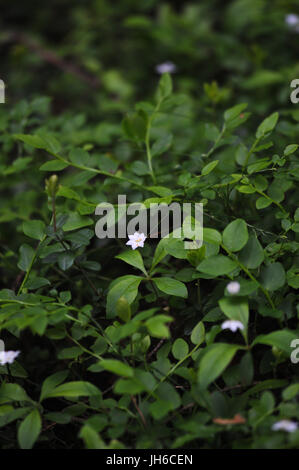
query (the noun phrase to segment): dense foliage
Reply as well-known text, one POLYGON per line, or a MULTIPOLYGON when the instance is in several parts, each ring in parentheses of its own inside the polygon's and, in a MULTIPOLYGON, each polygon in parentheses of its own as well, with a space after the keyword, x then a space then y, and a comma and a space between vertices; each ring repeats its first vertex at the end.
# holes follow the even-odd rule
POLYGON ((83 2, 51 2, 61 6, 61 18, 52 4, 30 16, 24 6, 7 5, 0 37, 5 71, 6 103, 0 105, 1 182, 0 197, 1 248, 0 329, 6 350, 21 351, 13 363, 0 366, 0 448, 217 448, 299 448, 299 431, 275 430, 275 423, 285 420, 298 422, 299 383, 298 364, 290 359, 299 338, 298 315, 299 262, 298 155, 299 108, 289 101, 290 81, 299 75, 295 46, 296 32, 285 23, 285 14, 292 13, 293 2, 268 1, 238 0, 227 4, 219 1, 164 4, 157 1, 118 1, 118 9, 110 2, 105 0, 83 2), (143 247, 133 250, 126 245, 127 238, 99 239, 95 236, 96 207, 101 201, 116 204, 119 194, 126 195, 128 203, 203 203, 203 246, 196 250, 185 250, 183 238, 147 238, 143 247), (155 65, 171 59, 177 67, 177 73, 157 75, 155 65), (244 327, 235 331, 223 328, 224 322, 231 320, 244 327), (49 47, 55 54, 49 58, 49 47))

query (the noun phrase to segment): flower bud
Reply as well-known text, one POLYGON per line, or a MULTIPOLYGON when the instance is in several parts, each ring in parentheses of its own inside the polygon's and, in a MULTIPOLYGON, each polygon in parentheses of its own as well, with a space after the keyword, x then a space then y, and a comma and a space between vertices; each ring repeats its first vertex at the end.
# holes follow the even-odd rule
POLYGON ((48 179, 47 178, 45 182, 45 186, 46 192, 47 192, 49 197, 55 197, 55 196, 58 191, 59 187, 58 180, 58 176, 55 174, 48 179))

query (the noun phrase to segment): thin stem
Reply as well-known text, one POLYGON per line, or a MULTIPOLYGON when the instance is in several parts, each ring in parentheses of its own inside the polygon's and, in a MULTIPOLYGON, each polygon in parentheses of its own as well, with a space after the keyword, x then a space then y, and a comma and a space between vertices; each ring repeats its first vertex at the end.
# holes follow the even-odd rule
POLYGON ((152 161, 152 157, 150 141, 150 135, 152 124, 152 122, 155 116, 158 112, 161 104, 162 103, 162 99, 160 99, 157 104, 152 114, 148 120, 145 138, 145 144, 148 163, 149 170, 153 180, 154 184, 156 183, 156 178, 153 170, 152 161))
POLYGON ((18 291, 17 295, 20 295, 27 281, 37 256, 38 249, 41 243, 45 240, 46 236, 45 234, 39 243, 36 249, 29 266, 27 270, 22 283, 18 291))
POLYGON ((90 355, 98 359, 100 361, 104 359, 99 355, 95 353, 86 348, 70 335, 66 332, 67 337, 72 341, 85 352, 90 355))
POLYGON ((250 157, 256 148, 256 147, 258 144, 261 138, 257 138, 251 147, 248 153, 247 154, 244 164, 242 168, 243 173, 245 169, 246 168, 250 157))
POLYGON ((79 165, 67 160, 58 154, 55 153, 48 150, 47 150, 49 154, 68 165, 76 168, 81 170, 88 171, 105 176, 116 179, 120 181, 126 182, 136 186, 147 190, 153 192, 151 189, 135 181, 128 178, 117 175, 104 171, 96 169, 97 168, 88 167, 84 165, 79 165))
POLYGON ((149 124, 146 133, 145 142, 147 157, 149 169, 154 183, 156 182, 155 176, 152 165, 152 157, 150 145, 150 127, 149 124))
POLYGON ((213 145, 210 150, 209 150, 207 154, 203 154, 204 157, 207 158, 215 151, 224 134, 226 130, 226 128, 225 123, 224 123, 220 133, 219 134, 213 145))
POLYGON ((52 198, 52 203, 53 219, 53 225, 54 231, 56 234, 57 229, 56 222, 56 196, 55 194, 52 198))
POLYGON ((143 425, 146 429, 147 425, 146 420, 142 412, 137 403, 137 401, 136 399, 132 394, 131 399, 141 419, 143 425))
POLYGON ((265 193, 263 191, 259 190, 255 187, 256 192, 263 196, 265 198, 271 201, 271 203, 275 204, 284 214, 288 214, 287 213, 281 204, 271 198, 265 193))
POLYGON ((194 352, 198 349, 201 344, 201 343, 197 345, 186 355, 186 356, 179 361, 169 370, 167 374, 162 377, 159 382, 153 389, 152 391, 148 393, 147 398, 146 396, 145 401, 153 394, 160 384, 164 382, 169 376, 173 374, 176 369, 186 360, 190 357, 191 357, 194 352))

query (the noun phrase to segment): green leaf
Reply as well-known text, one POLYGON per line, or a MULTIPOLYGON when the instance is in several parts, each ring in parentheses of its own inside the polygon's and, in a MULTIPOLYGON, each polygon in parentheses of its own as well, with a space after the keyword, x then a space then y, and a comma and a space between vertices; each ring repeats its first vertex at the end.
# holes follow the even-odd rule
POLYGON ((193 329, 191 335, 191 342, 196 345, 199 345, 204 341, 205 337, 205 329, 204 325, 202 321, 200 321, 193 329))
POLYGON ((164 197, 171 196, 173 192, 172 191, 172 190, 166 187, 160 186, 150 186, 146 188, 161 197, 164 197))
POLYGON ((156 156, 160 155, 167 151, 171 145, 172 144, 173 136, 173 135, 168 133, 159 138, 153 145, 151 151, 153 157, 156 156))
POLYGON ((22 270, 26 272, 30 266, 34 257, 35 253, 32 247, 26 244, 23 244, 20 248, 20 256, 18 264, 18 267, 22 270))
POLYGON ((73 381, 60 385, 52 390, 48 392, 44 395, 44 399, 52 397, 60 397, 62 396, 66 398, 70 397, 89 396, 98 396, 101 394, 98 388, 92 384, 86 381, 73 381))
POLYGON ((23 408, 18 408, 14 409, 11 411, 4 413, 0 415, 0 428, 6 426, 16 420, 21 418, 31 410, 31 407, 21 407, 23 408))
POLYGON ((145 387, 139 381, 134 378, 130 379, 121 379, 117 381, 114 388, 114 392, 118 394, 124 394, 135 395, 144 391, 145 387))
POLYGON ((229 122, 230 121, 234 120, 236 118, 247 108, 247 103, 242 103, 234 106, 225 111, 224 116, 225 121, 229 122))
POLYGON ((40 401, 41 401, 46 397, 48 393, 52 392, 57 386, 58 385, 64 381, 68 375, 69 371, 60 371, 58 372, 53 374, 45 379, 42 386, 41 390, 40 401))
POLYGON ((249 311, 247 298, 238 296, 239 297, 228 296, 230 297, 225 297, 220 300, 219 301, 220 308, 229 319, 236 320, 240 321, 246 328, 247 327, 249 314, 249 311))
POLYGON ((248 174, 252 174, 260 171, 266 168, 271 165, 272 162, 269 160, 264 160, 266 161, 261 161, 250 164, 247 168, 247 170, 248 174))
POLYGON ((29 167, 29 163, 32 161, 32 157, 20 157, 15 160, 14 160, 12 164, 2 170, 2 176, 7 176, 16 173, 20 173, 29 167))
POLYGON ((174 343, 172 347, 172 353, 175 358, 175 359, 180 360, 184 358, 184 357, 188 355, 189 349, 188 345, 185 340, 184 340, 181 338, 177 338, 174 343))
POLYGON ((285 380, 270 379, 262 382, 254 386, 245 392, 243 394, 244 397, 257 394, 258 393, 264 390, 279 388, 284 387, 287 383, 287 381, 285 380))
MULTIPOLYGON (((169 254, 174 257, 180 259, 186 259, 188 251, 186 249, 184 245, 184 242, 182 238, 175 238, 169 237, 171 238, 165 238, 161 240, 161 244, 164 248, 167 254, 169 254)), ((188 238, 188 233, 184 235, 188 238)))
POLYGON ((212 172, 217 165, 218 165, 219 161, 220 160, 217 160, 213 161, 204 166, 201 172, 201 175, 204 176, 205 176, 212 172))
POLYGON ((272 131, 275 127, 277 123, 279 116, 280 115, 276 112, 275 112, 263 120, 262 122, 259 126, 256 133, 256 138, 261 138, 266 134, 267 134, 272 131))
POLYGON ((222 238, 221 233, 216 230, 211 228, 207 228, 203 227, 203 241, 209 243, 219 245, 221 244, 222 238))
POLYGON ((128 365, 120 361, 112 359, 106 359, 101 361, 100 360, 100 365, 103 369, 123 377, 130 378, 134 376, 134 370, 128 365))
POLYGON ((242 84, 242 88, 250 90, 257 90, 257 88, 261 88, 265 89, 269 86, 276 83, 283 83, 285 78, 283 73, 275 70, 261 69, 260 68, 255 72, 247 79, 243 80, 242 84))
POLYGON ((31 221, 27 221, 23 222, 23 230, 24 234, 34 239, 38 240, 42 240, 43 237, 45 232, 45 225, 43 221, 37 220, 29 220, 31 221))
POLYGON ((72 150, 71 151, 69 157, 71 161, 72 162, 77 165, 82 166, 86 166, 90 157, 89 153, 86 151, 80 148, 76 148, 72 150))
MULTIPOLYGON (((192 266, 195 267, 205 258, 206 254, 206 247, 204 244, 201 248, 194 250, 189 250, 187 253, 187 259, 192 266)), ((193 270, 190 268, 185 268, 189 271, 193 273, 193 270)))
POLYGON ((215 277, 231 273, 234 269, 238 266, 236 262, 232 260, 228 257, 220 254, 221 255, 215 255, 208 258, 204 260, 198 265, 196 269, 201 272, 208 274, 215 277))
POLYGON ((61 171, 70 165, 67 164, 69 163, 66 163, 60 160, 54 159, 56 160, 52 160, 45 163, 39 168, 42 171, 47 171, 52 172, 61 171))
POLYGON ((117 316, 123 320, 126 324, 129 320, 130 322, 131 314, 131 309, 129 304, 125 297, 120 297, 117 302, 116 304, 116 308, 117 316))
POLYGON ((35 290, 39 288, 47 285, 51 285, 50 281, 48 279, 39 277, 35 277, 31 276, 27 281, 26 280, 25 287, 30 290, 35 290))
POLYGON ((289 386, 283 391, 282 395, 284 400, 290 400, 298 396, 299 394, 299 383, 296 383, 289 386))
POLYGON ((13 377, 19 377, 24 378, 28 377, 28 373, 26 371, 21 365, 21 364, 15 361, 13 363, 9 365, 9 370, 8 372, 7 364, 5 365, 0 365, 0 374, 2 375, 6 375, 4 374, 10 375, 13 377))
POLYGON ((223 243, 228 250, 234 252, 240 251, 246 244, 248 240, 248 233, 247 226, 246 222, 242 219, 237 219, 232 222, 224 229, 223 234, 223 243))
POLYGON ((120 259, 129 264, 139 269, 140 269, 146 276, 147 274, 142 257, 139 251, 133 250, 128 250, 116 256, 117 259, 120 259))
POLYGON ((170 335, 168 327, 164 324, 173 321, 173 320, 170 316, 164 315, 155 315, 155 316, 149 319, 145 322, 145 326, 146 326, 151 336, 159 338, 169 338, 170 335))
POLYGON ((250 269, 256 269, 261 265, 264 260, 264 252, 262 247, 255 235, 251 235, 247 243, 244 248, 240 251, 239 255, 239 259, 246 268, 250 269))
POLYGON ((167 294, 181 297, 186 298, 188 297, 188 292, 186 286, 181 282, 171 278, 166 277, 163 277, 159 278, 154 278, 152 279, 156 286, 163 292, 167 294))
POLYGON ((81 201, 81 198, 77 192, 65 186, 60 185, 57 194, 57 196, 61 196, 67 198, 67 199, 71 199, 79 201, 81 201))
POLYGON ((205 136, 208 140, 212 141, 216 141, 220 134, 220 132, 219 130, 214 124, 210 123, 206 123, 205 126, 205 136))
POLYGON ((3 383, 0 388, 0 401, 6 403, 4 402, 19 401, 31 401, 30 399, 23 388, 19 385, 10 383, 3 383))
POLYGON ((47 145, 43 138, 37 135, 34 135, 16 134, 14 137, 19 140, 20 140, 26 144, 31 146, 35 148, 42 149, 46 149, 47 147, 47 145))
POLYGON ((61 146, 57 139, 52 135, 48 134, 46 134, 43 132, 44 133, 40 136, 45 143, 45 145, 44 147, 49 153, 56 154, 61 150, 61 146))
POLYGON ((160 400, 164 401, 171 410, 173 410, 179 407, 181 403, 180 395, 179 395, 174 386, 169 383, 165 382, 163 382, 159 384, 159 386, 156 391, 156 394, 160 400))
POLYGON ((130 305, 134 301, 136 297, 138 292, 138 288, 142 278, 137 276, 133 276, 129 275, 118 279, 116 283, 115 281, 108 292, 106 309, 107 313, 107 318, 113 318, 117 315, 117 311, 116 306, 118 301, 120 297, 124 297, 130 305))
POLYGON ((256 189, 251 185, 242 185, 237 188, 238 191, 244 194, 252 194, 256 192, 256 189))
POLYGON ((18 441, 21 449, 31 449, 36 441, 40 433, 41 429, 41 418, 38 410, 34 409, 22 422, 19 427, 18 432, 18 441))
POLYGON ((198 380, 201 388, 207 388, 211 382, 213 382, 221 374, 231 361, 236 352, 240 347, 237 345, 232 345, 224 343, 216 343, 211 346, 201 359, 198 374, 198 380))
POLYGON ((284 285, 286 281, 286 277, 284 268, 282 264, 277 262, 270 265, 262 268, 260 280, 262 284, 267 290, 272 291, 278 290, 280 288, 284 285))
POLYGON ((83 351, 80 347, 76 346, 71 347, 65 348, 59 351, 57 355, 58 359, 64 360, 67 359, 74 359, 78 358, 82 353, 83 355, 83 351))
POLYGON ((164 239, 162 239, 158 244, 155 251, 152 263, 151 270, 151 271, 164 259, 167 254, 165 247, 164 239))
POLYGON ((294 153, 298 148, 298 145, 296 144, 291 144, 287 146, 284 150, 284 156, 289 156, 289 155, 294 153))
POLYGON ((299 338, 297 334, 290 330, 285 329, 280 331, 275 331, 271 333, 263 335, 259 335, 253 342, 252 345, 259 344, 265 344, 270 346, 274 346, 281 350, 290 356, 293 350, 291 347, 291 343, 293 340, 299 338))
POLYGON ((268 207, 272 203, 271 199, 270 199, 263 197, 259 197, 256 202, 256 207, 258 210, 261 209, 268 207))
POLYGON ((55 153, 59 152, 60 148, 61 147, 59 143, 55 138, 55 137, 48 135, 43 135, 41 136, 39 135, 21 134, 17 134, 13 136, 19 140, 20 140, 26 144, 38 149, 42 149, 46 150, 50 153, 55 153))
POLYGON ((86 226, 93 225, 93 220, 87 217, 84 217, 75 212, 73 212, 69 214, 69 216, 67 222, 63 225, 63 229, 65 232, 79 229, 86 226))
POLYGON ((74 254, 65 252, 66 253, 63 253, 59 254, 58 259, 58 264, 61 270, 65 271, 70 268, 73 264, 75 259, 75 255, 74 254))
POLYGON ((143 114, 139 112, 139 113, 128 114, 122 121, 122 129, 126 136, 130 139, 140 141, 144 141, 146 135, 147 117, 143 114))
POLYGON ((84 424, 80 431, 79 436, 79 437, 83 439, 86 448, 89 449, 105 449, 107 448, 104 442, 100 437, 98 433, 89 425, 88 424, 84 424))

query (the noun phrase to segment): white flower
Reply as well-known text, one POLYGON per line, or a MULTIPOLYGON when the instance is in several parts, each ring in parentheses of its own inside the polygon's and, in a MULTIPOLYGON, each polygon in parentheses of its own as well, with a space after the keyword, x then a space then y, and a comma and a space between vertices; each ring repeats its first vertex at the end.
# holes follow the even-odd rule
POLYGON ((244 328, 244 326, 240 321, 236 320, 228 320, 224 322, 223 322, 221 326, 222 329, 229 329, 234 332, 236 332, 238 329, 243 330, 244 328))
POLYGON ((0 354, 0 365, 4 365, 8 363, 11 364, 13 363, 15 359, 20 353, 20 351, 1 351, 0 354))
POLYGON ((290 420, 282 420, 277 422, 272 426, 272 430, 276 431, 283 430, 287 432, 293 432, 297 430, 298 426, 298 424, 297 423, 290 420))
POLYGON ((285 16, 285 22, 290 26, 296 26, 299 22, 299 16, 295 14, 289 14, 285 16))
POLYGON ((240 286, 239 282, 235 281, 231 282, 226 286, 227 290, 230 294, 237 294, 240 290, 240 286))
POLYGON ((176 65, 172 62, 168 61, 164 63, 162 63, 156 66, 156 72, 160 74, 169 73, 174 73, 176 70, 176 65))
POLYGON ((139 247, 144 247, 144 242, 147 237, 142 233, 135 232, 133 235, 129 235, 129 241, 125 244, 127 245, 131 245, 133 250, 134 250, 139 247))

